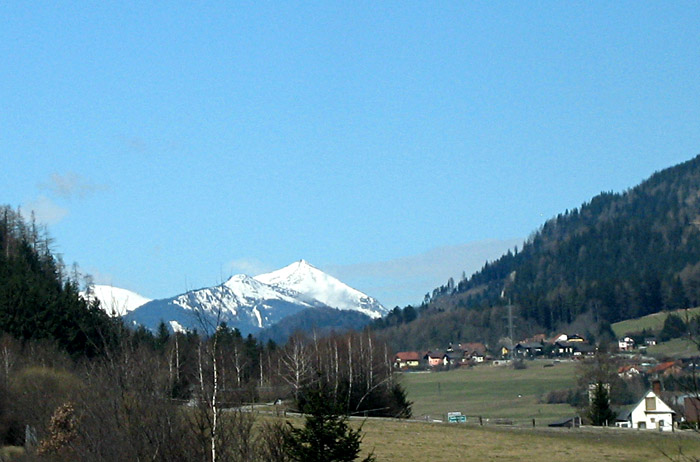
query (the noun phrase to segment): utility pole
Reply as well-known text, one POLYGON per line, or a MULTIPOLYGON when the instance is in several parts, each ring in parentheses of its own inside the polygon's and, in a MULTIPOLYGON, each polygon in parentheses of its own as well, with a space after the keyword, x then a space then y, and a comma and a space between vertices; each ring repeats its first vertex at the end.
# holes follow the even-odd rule
POLYGON ((508 322, 509 336, 511 343, 511 347, 509 351, 509 356, 512 361, 513 357, 514 341, 513 326, 512 303, 511 297, 509 297, 508 302, 508 322))
MULTIPOLYGON (((508 356, 511 361, 513 359, 514 339, 513 312, 512 314, 512 295, 509 295, 508 300, 507 309, 508 307, 508 335, 511 343, 508 356)), ((501 293, 501 298, 505 299, 506 291, 513 282, 515 278, 516 272, 514 271, 509 274, 509 275, 504 283, 504 286, 501 293)))

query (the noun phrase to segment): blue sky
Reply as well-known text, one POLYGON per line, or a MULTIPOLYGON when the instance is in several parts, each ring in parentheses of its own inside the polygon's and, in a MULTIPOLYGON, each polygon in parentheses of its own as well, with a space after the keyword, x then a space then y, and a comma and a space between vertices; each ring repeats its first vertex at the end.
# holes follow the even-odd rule
POLYGON ((304 4, 276 2, 38 2, 3 2, 0 7, 0 203, 34 210, 56 239, 56 250, 101 281, 157 298, 217 283, 233 273, 270 271, 302 258, 392 306, 416 302, 448 277, 474 270, 529 235, 548 218, 579 205, 601 191, 629 189, 654 172, 700 154, 700 5, 696 2, 585 2, 321 2, 304 4))

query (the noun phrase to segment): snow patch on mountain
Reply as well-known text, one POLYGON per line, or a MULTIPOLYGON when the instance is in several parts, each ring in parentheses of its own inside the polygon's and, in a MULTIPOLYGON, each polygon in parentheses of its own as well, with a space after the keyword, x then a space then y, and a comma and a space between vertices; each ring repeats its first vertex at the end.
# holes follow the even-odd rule
POLYGON ((111 316, 122 316, 151 301, 150 299, 128 290, 108 285, 93 285, 89 293, 81 292, 80 296, 89 301, 96 299, 100 301, 100 307, 111 316))

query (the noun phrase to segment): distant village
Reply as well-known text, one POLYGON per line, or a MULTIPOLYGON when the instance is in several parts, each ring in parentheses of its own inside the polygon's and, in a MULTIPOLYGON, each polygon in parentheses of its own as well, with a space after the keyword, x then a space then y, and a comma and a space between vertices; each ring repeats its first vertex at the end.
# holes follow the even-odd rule
POLYGON ((424 352, 412 351, 397 352, 394 359, 394 367, 399 370, 430 369, 446 368, 487 364, 494 365, 506 365, 513 359, 560 358, 581 358, 595 355, 596 347, 587 342, 585 338, 580 335, 562 333, 548 340, 545 334, 539 334, 515 344, 507 340, 500 343, 496 349, 492 350, 482 343, 478 342, 470 342, 451 344, 444 350, 429 350, 424 352))
MULTIPOLYGON (((700 429, 700 395, 697 389, 678 389, 678 384, 683 382, 696 383, 698 379, 697 374, 700 370, 700 356, 662 361, 646 355, 646 348, 657 344, 657 337, 650 336, 635 340, 630 336, 625 336, 617 340, 616 351, 611 351, 618 365, 617 374, 621 380, 641 379, 652 386, 635 404, 618 409, 615 422, 610 422, 609 426, 639 429, 654 429, 660 431, 674 431, 680 427, 700 429), (675 384, 672 390, 666 390, 663 384, 675 384)), ((450 344, 443 350, 413 351, 401 351, 394 355, 394 366, 396 370, 405 372, 420 371, 441 371, 461 367, 504 366, 522 364, 524 360, 551 359, 555 363, 559 361, 577 361, 595 356, 598 347, 589 343, 582 335, 562 333, 549 339, 542 333, 514 344, 506 340, 501 342, 494 350, 479 342, 469 342, 450 344)), ((580 418, 569 418, 550 426, 580 426, 580 418)), ((589 400, 592 392, 589 388, 589 400)))

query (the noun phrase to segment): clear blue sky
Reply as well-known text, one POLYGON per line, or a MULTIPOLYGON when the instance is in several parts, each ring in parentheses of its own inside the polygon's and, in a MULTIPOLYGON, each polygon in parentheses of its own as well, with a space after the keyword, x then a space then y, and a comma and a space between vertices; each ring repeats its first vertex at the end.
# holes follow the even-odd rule
POLYGON ((446 279, 474 269, 528 235, 551 216, 577 206, 603 190, 623 191, 655 172, 700 154, 700 3, 694 2, 320 2, 312 4, 265 2, 14 2, 0 3, 0 203, 35 209, 57 241, 56 250, 101 281, 157 298, 216 283, 233 273, 271 270, 303 258, 393 306, 416 301, 446 279), (491 256, 478 253, 485 245, 491 256))

